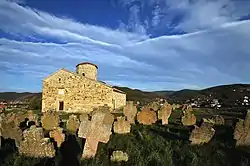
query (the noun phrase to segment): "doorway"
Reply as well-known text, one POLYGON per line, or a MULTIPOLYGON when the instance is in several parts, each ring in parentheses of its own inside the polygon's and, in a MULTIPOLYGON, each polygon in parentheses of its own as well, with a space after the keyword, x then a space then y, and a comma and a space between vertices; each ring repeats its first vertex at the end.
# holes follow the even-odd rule
POLYGON ((59 111, 64 110, 64 102, 63 101, 59 101, 59 111))

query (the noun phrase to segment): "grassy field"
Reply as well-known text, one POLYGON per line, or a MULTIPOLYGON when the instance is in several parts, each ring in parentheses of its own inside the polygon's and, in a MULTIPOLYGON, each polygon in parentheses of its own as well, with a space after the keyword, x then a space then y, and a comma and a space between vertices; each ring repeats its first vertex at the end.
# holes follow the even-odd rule
POLYGON ((169 120, 169 124, 166 126, 162 126, 159 121, 155 125, 145 126, 138 124, 133 125, 131 133, 125 135, 113 134, 107 144, 99 143, 96 157, 94 159, 84 160, 80 160, 84 143, 84 139, 79 138, 71 133, 67 133, 67 138, 58 152, 55 158, 51 159, 37 159, 18 156, 13 144, 13 141, 3 141, 1 152, 1 165, 6 166, 14 165, 17 166, 40 165, 63 165, 67 166, 80 165, 99 166, 110 165, 145 166, 149 165, 164 166, 228 166, 245 166, 250 165, 250 151, 245 148, 235 148, 235 141, 233 138, 234 125, 238 118, 244 117, 244 111, 240 112, 237 109, 237 112, 228 110, 210 110, 198 109, 193 112, 197 116, 198 122, 204 117, 210 117, 216 114, 220 114, 225 117, 227 123, 223 126, 215 126, 216 133, 212 140, 207 144, 200 146, 189 146, 188 136, 194 127, 185 127, 180 124, 180 119, 182 115, 181 111, 174 111, 169 120), (115 150, 121 150, 129 154, 129 159, 127 163, 113 163, 109 160, 111 153, 115 150))

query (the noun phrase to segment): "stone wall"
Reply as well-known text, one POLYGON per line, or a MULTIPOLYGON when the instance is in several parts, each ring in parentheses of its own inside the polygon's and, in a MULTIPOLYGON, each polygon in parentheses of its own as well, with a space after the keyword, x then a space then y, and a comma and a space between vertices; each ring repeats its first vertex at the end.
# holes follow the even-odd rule
POLYGON ((89 64, 79 64, 76 69, 76 73, 82 76, 83 76, 83 72, 85 76, 86 77, 92 79, 97 80, 97 70, 96 66, 89 64))
POLYGON ((115 109, 118 108, 120 108, 126 105, 126 94, 117 92, 115 91, 113 91, 113 100, 115 109))
POLYGON ((62 69, 54 74, 43 81, 42 108, 43 112, 50 110, 59 111, 59 101, 63 101, 64 108, 64 112, 83 112, 87 113, 91 112, 94 107, 101 106, 105 104, 113 108, 112 98, 113 96, 113 91, 112 87, 107 86, 100 82, 83 77, 62 69))

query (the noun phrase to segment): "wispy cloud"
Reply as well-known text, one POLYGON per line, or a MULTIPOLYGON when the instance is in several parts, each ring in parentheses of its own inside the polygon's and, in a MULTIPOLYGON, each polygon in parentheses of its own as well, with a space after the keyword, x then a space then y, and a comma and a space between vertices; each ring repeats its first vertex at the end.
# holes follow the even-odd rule
MULTIPOLYGON (((185 33, 194 32, 219 26, 225 23, 236 21, 241 19, 246 16, 249 16, 250 12, 250 1, 220 0, 196 0, 192 1, 188 0, 146 0, 148 1, 140 0, 119 0, 120 4, 122 4, 123 9, 130 13, 127 24, 131 26, 134 25, 134 26, 139 25, 144 26, 144 32, 147 34, 153 34, 155 30, 166 29, 173 32, 183 32, 185 33), (145 21, 149 24, 144 24, 145 21)), ((135 29, 127 29, 130 30, 137 30, 135 29)), ((126 20, 122 23, 125 24, 126 20)))
MULTIPOLYGON (((143 33, 135 33, 123 32, 95 26, 83 24, 77 21, 58 17, 45 12, 40 11, 5 1, 0 1, 0 23, 0 31, 8 34, 14 38, 0 38, 0 72, 5 81, 0 83, 5 90, 16 87, 34 91, 41 90, 42 78, 63 67, 74 71, 76 64, 82 61, 90 61, 97 64, 99 67, 98 75, 100 80, 103 80, 114 85, 127 86, 134 88, 146 90, 174 89, 191 88, 201 88, 218 84, 223 84, 239 82, 250 83, 250 77, 248 72, 250 69, 250 51, 249 47, 250 37, 250 21, 235 21, 232 19, 206 29, 192 33, 181 35, 167 36, 163 36, 155 38, 150 38, 143 33), (28 40, 31 35, 34 40, 28 40)), ((156 21, 159 18, 155 18, 155 25, 161 23, 156 21)), ((179 8, 190 4, 180 4, 179 8)), ((178 24, 179 27, 185 27, 184 24, 178 24)))

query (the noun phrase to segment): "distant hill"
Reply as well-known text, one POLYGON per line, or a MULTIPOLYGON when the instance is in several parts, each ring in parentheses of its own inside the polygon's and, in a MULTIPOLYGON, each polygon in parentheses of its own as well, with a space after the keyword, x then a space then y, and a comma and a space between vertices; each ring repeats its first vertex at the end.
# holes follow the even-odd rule
POLYGON ((131 89, 127 87, 123 87, 113 86, 116 88, 120 90, 125 92, 127 95, 127 100, 138 101, 144 101, 146 102, 156 98, 163 97, 165 98, 166 94, 168 94, 167 91, 153 92, 147 92, 136 89, 131 89))
POLYGON ((188 90, 188 89, 177 91, 171 94, 166 96, 169 100, 175 101, 179 101, 183 102, 187 100, 196 99, 200 98, 201 99, 216 99, 220 100, 222 104, 227 105, 233 105, 238 99, 241 103, 245 95, 246 96, 250 97, 250 85, 248 84, 232 84, 230 85, 222 85, 208 88, 201 90, 188 90))
MULTIPOLYGON (((127 100, 140 101, 144 101, 146 102, 159 97, 161 98, 165 98, 171 102, 178 102, 183 103, 187 100, 196 99, 200 98, 201 100, 210 99, 219 99, 222 103, 223 104, 227 105, 234 104, 236 100, 241 100, 240 103, 242 100, 244 96, 246 96, 250 97, 250 84, 233 84, 229 85, 222 85, 208 88, 201 90, 195 90, 185 89, 178 91, 163 91, 147 92, 136 89, 131 89, 127 87, 121 87, 115 86, 115 89, 116 88, 123 91, 127 94, 127 100)), ((41 100, 41 93, 32 93, 26 92, 22 93, 10 92, 0 92, 0 101, 11 101, 15 100, 24 101, 32 102, 31 101, 36 102, 41 100)))

